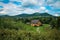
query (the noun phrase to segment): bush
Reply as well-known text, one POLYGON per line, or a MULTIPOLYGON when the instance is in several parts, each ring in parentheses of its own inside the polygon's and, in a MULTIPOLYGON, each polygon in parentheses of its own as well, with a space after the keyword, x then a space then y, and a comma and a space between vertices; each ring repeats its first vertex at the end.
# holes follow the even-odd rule
POLYGON ((53 29, 49 31, 44 32, 43 34, 43 32, 39 33, 31 31, 27 32, 29 31, 20 30, 16 30, 12 29, 14 30, 4 29, 0 29, 0 40, 60 40, 60 31, 55 29, 53 29))

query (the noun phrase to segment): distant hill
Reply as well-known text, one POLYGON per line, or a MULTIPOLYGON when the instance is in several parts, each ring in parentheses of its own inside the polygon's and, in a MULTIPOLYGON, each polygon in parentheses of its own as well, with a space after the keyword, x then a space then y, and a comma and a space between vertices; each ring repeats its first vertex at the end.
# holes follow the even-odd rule
POLYGON ((1 16, 0 17, 48 17, 53 16, 47 13, 41 13, 35 12, 37 13, 29 14, 25 14, 27 13, 23 14, 12 16, 5 15, 1 16))
POLYGON ((0 17, 10 17, 7 15, 0 15, 0 17))
POLYGON ((37 16, 44 17, 53 16, 47 13, 34 13, 32 14, 24 14, 16 15, 16 17, 30 17, 37 16))
POLYGON ((35 13, 31 15, 34 16, 42 16, 46 17, 49 16, 53 16, 47 13, 35 13))

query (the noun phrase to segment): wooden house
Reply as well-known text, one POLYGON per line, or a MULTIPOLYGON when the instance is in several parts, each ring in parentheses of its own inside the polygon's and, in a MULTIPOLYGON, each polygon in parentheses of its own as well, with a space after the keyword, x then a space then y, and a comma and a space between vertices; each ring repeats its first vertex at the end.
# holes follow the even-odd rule
POLYGON ((32 20, 31 22, 31 26, 41 26, 43 24, 38 20, 32 20))

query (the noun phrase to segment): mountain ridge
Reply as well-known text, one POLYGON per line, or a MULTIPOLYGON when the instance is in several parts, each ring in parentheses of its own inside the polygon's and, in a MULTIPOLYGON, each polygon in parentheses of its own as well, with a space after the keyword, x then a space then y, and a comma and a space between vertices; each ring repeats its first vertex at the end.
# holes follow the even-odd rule
POLYGON ((26 14, 26 13, 13 16, 6 15, 0 16, 1 17, 30 17, 37 16, 35 17, 39 16, 43 17, 54 16, 47 13, 41 13, 35 12, 37 13, 30 14, 26 14))

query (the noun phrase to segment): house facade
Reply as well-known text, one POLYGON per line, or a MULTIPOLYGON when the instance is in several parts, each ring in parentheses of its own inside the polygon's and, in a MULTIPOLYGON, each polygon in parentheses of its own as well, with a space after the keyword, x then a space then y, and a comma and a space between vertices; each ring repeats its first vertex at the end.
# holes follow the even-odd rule
POLYGON ((31 26, 41 26, 43 24, 38 20, 32 20, 31 22, 31 26))

